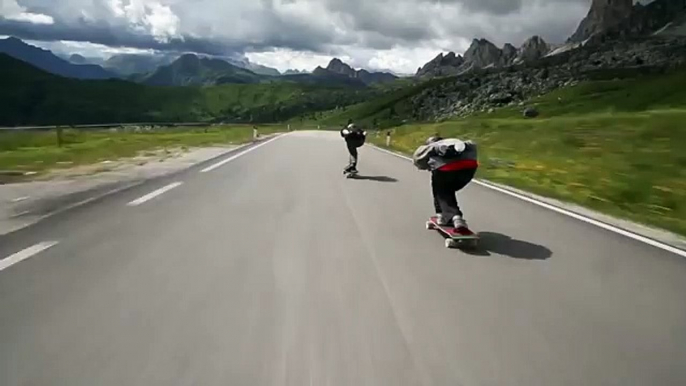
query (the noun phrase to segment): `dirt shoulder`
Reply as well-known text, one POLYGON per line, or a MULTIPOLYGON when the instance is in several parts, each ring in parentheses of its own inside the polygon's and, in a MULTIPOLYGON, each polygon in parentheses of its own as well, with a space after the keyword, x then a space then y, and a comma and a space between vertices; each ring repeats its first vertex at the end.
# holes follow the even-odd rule
POLYGON ((228 145, 197 148, 173 148, 145 151, 134 157, 115 160, 107 160, 96 164, 76 166, 71 168, 53 170, 39 176, 31 181, 0 185, 0 235, 12 232, 32 224, 49 215, 94 198, 128 187, 146 180, 176 172, 224 154, 237 146, 228 145))

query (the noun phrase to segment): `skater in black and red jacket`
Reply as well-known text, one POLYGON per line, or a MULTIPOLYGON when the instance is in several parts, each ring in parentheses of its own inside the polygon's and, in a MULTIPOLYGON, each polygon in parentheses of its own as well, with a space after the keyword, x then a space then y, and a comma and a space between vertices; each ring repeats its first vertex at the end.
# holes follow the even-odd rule
POLYGON ((344 169, 344 173, 357 173, 358 153, 358 148, 362 147, 366 140, 366 132, 355 125, 352 120, 348 120, 348 125, 341 130, 341 136, 345 139, 348 151, 350 156, 349 161, 349 165, 344 169))
POLYGON ((416 150, 413 157, 414 164, 418 169, 431 171, 432 176, 431 180, 435 211, 440 225, 447 225, 451 224, 457 229, 469 229, 463 213, 457 202, 456 193, 468 185, 474 177, 478 167, 476 144, 470 141, 463 142, 457 139, 445 139, 435 136, 428 139, 425 144, 416 150))

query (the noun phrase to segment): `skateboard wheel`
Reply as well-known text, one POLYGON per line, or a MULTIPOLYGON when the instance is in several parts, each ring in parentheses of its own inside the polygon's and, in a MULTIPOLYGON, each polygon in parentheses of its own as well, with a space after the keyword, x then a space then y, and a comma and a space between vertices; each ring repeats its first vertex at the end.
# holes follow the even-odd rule
POLYGON ((445 242, 445 247, 450 249, 451 248, 455 248, 457 247, 457 243, 455 240, 451 239, 446 239, 445 242))
POLYGON ((425 226, 426 226, 427 231, 428 230, 434 230, 435 228, 433 224, 429 221, 427 221, 425 226))

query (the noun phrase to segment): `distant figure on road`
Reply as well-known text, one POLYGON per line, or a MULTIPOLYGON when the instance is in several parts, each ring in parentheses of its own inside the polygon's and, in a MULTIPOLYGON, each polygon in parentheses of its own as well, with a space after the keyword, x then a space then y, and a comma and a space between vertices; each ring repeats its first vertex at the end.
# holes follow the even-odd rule
POLYGON ((440 225, 452 225, 457 229, 469 229, 457 201, 456 193, 468 185, 474 177, 478 167, 476 144, 470 141, 463 141, 456 139, 444 139, 438 136, 433 136, 426 141, 425 145, 418 147, 413 156, 414 165, 421 170, 430 170, 432 176, 431 180, 435 211, 440 225))
POLYGON ((358 148, 362 147, 366 140, 366 132, 355 125, 352 120, 348 120, 348 125, 341 130, 341 136, 345 139, 350 156, 349 165, 344 169, 344 173, 357 173, 358 153, 358 148))

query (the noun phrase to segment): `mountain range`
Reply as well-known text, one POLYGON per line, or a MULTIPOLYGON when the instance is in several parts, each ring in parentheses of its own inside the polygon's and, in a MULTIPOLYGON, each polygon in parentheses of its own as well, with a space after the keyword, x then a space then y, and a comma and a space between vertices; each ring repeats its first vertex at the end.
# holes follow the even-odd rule
POLYGON ((374 73, 363 70, 355 70, 338 59, 333 59, 326 68, 317 67, 311 74, 304 71, 290 70, 282 74, 278 70, 251 62, 246 59, 221 59, 190 54, 185 54, 178 57, 168 54, 147 55, 137 54, 122 54, 114 55, 108 59, 90 58, 75 54, 62 58, 49 51, 28 44, 16 38, 11 37, 0 41, 0 51, 51 73, 69 78, 84 79, 101 79, 118 78, 148 85, 161 86, 207 86, 233 83, 244 84, 283 81, 310 84, 338 85, 364 87, 372 84, 389 82, 397 79, 395 75, 388 73, 374 73))
POLYGON ((319 66, 313 71, 313 74, 323 76, 329 76, 333 74, 346 77, 352 79, 357 79, 367 85, 379 83, 387 83, 396 80, 398 77, 392 74, 383 72, 370 72, 366 70, 356 70, 347 64, 337 58, 333 58, 325 69, 319 66))
MULTIPOLYGON (((277 122, 305 116, 312 117, 315 111, 325 111, 362 102, 381 93, 379 89, 349 87, 344 83, 333 84, 322 82, 311 84, 283 80, 258 84, 228 84, 204 87, 161 87, 145 85, 119 79, 97 80, 81 80, 64 77, 49 73, 18 59, 0 52, 0 126, 63 124, 79 124, 113 122, 187 122, 191 121, 236 122, 277 122)), ((192 64, 201 59, 188 56, 181 60, 192 64)))
POLYGON ((74 64, 53 54, 52 52, 27 44, 21 40, 13 37, 0 40, 0 53, 4 53, 18 59, 31 64, 41 69, 54 74, 66 77, 80 79, 107 79, 118 77, 115 73, 108 71, 97 65, 87 64, 74 64))
POLYGON ((241 84, 250 83, 260 83, 263 77, 249 70, 231 64, 224 60, 208 58, 203 58, 193 54, 185 54, 169 64, 158 67, 154 72, 134 75, 128 79, 144 84, 158 86, 198 86, 217 85, 231 83, 241 84))

